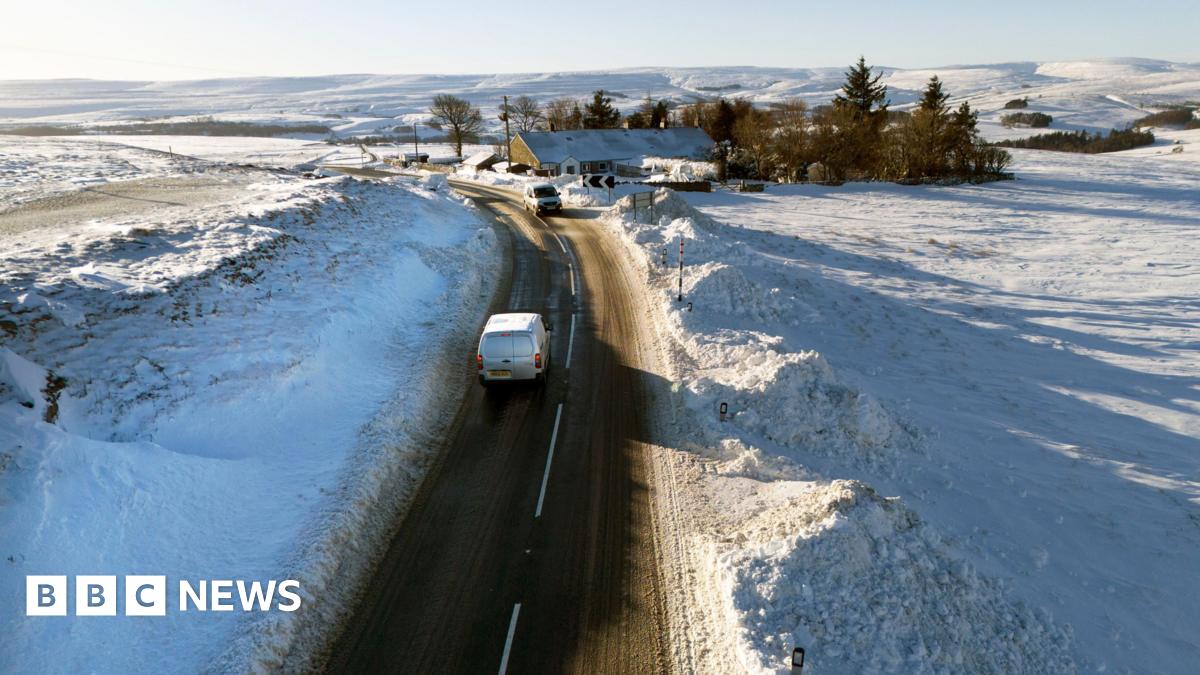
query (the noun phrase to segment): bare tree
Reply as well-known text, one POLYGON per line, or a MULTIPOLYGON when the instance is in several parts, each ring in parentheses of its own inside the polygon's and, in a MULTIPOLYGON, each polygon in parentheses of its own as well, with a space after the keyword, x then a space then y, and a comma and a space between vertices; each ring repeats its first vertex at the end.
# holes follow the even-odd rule
POLYGON ((733 128, 734 142, 752 161, 755 175, 760 178, 770 178, 774 171, 773 152, 777 126, 773 116, 768 112, 752 108, 747 113, 736 121, 733 128))
POLYGON ((518 132, 533 132, 542 126, 545 119, 540 103, 535 99, 526 95, 521 95, 514 99, 509 106, 510 119, 515 125, 518 132))
POLYGON ((463 142, 470 142, 478 139, 479 132, 483 129, 483 118, 479 109, 472 106, 469 101, 447 94, 440 94, 435 96, 430 109, 430 113, 436 122, 447 129, 451 142, 455 144, 457 155, 461 157, 463 142))
POLYGON ((810 141, 810 123, 806 101, 798 98, 790 98, 780 102, 771 104, 769 108, 777 127, 772 139, 773 152, 776 163, 775 171, 778 178, 784 181, 793 182, 801 179, 811 154, 810 141))
POLYGON ((545 107, 544 115, 547 123, 552 129, 561 130, 576 128, 577 117, 581 117, 581 113, 577 115, 579 108, 577 100, 567 97, 551 100, 545 107))

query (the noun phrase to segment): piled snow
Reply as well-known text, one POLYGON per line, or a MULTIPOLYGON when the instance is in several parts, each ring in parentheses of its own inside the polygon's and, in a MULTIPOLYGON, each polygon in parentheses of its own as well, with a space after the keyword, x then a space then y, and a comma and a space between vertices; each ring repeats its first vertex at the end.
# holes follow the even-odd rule
POLYGON ((656 175, 650 180, 660 180, 680 182, 715 180, 717 175, 715 162, 698 161, 651 157, 647 157, 642 160, 641 166, 649 169, 656 175))
MULTIPOLYGON (((1200 399, 1197 395, 1200 309, 1194 298, 1198 269, 1193 239, 1200 224, 1200 174, 1187 149, 1178 156, 1163 145, 1099 157, 1034 151, 1014 151, 1017 180, 980 186, 910 187, 881 184, 770 187, 766 193, 688 193, 683 197, 707 217, 737 226, 723 229, 727 250, 745 253, 742 263, 692 256, 693 264, 729 263, 758 288, 760 298, 776 287, 797 298, 778 320, 750 326, 777 337, 780 351, 817 350, 845 384, 871 397, 919 433, 919 452, 905 453, 892 473, 875 466, 800 457, 809 472, 866 481, 882 494, 897 495, 984 577, 1004 579, 1011 599, 1052 612, 1056 621, 1073 629, 1080 668, 1090 672, 1188 672, 1200 647, 1194 627, 1200 620, 1200 591, 1194 581, 1200 557, 1200 399)), ((745 318, 704 316, 690 320, 707 333, 745 318)), ((738 533, 741 521, 731 516, 717 531, 738 533)), ((713 492, 729 491, 730 481, 703 482, 713 492)), ((769 501, 757 485, 744 499, 769 501)), ((1174 132, 1184 142, 1197 132, 1174 132)))
MULTIPOLYGON (((813 351, 789 351, 781 338, 761 332, 760 327, 780 322, 793 307, 804 307, 804 288, 763 287, 742 274, 751 253, 727 234, 728 228, 696 212, 675 192, 660 190, 654 194, 654 223, 644 207, 634 216, 631 199, 622 199, 607 217, 628 244, 635 248, 654 282, 667 315, 666 329, 682 349, 690 366, 683 374, 684 404, 703 420, 711 420, 723 401, 732 415, 727 425, 705 425, 707 446, 716 448, 731 428, 741 431, 740 437, 751 444, 751 454, 759 456, 758 444, 771 449, 773 473, 780 461, 802 463, 811 456, 835 456, 870 464, 894 462, 897 451, 913 448, 913 435, 869 396, 844 385, 821 356, 813 351), (690 312, 674 301, 674 279, 680 240, 685 246, 685 260, 703 261, 686 266, 683 282, 684 296, 695 308, 690 312), (667 264, 663 266, 663 251, 667 252, 667 264)), ((743 466, 745 448, 726 446, 727 460, 743 466)))
POLYGON ((739 546, 717 559, 721 585, 728 595, 743 647, 738 655, 747 673, 779 671, 779 653, 794 644, 806 645, 805 672, 990 673, 1068 673, 1075 669, 1068 655, 1069 632, 1049 627, 1049 617, 1008 601, 1001 583, 981 577, 970 565, 958 559, 938 534, 896 499, 884 499, 860 482, 839 480, 809 488, 779 507, 768 509, 750 519, 741 530, 739 546), (766 653, 754 645, 779 646, 766 653))
POLYGON ((747 243, 744 231, 711 220, 672 191, 655 192, 653 219, 626 197, 602 216, 646 275, 672 367, 674 424, 665 426, 669 444, 699 458, 703 469, 671 488, 686 496, 673 517, 684 515, 681 557, 670 564, 687 569, 677 593, 691 595, 709 617, 678 628, 701 656, 682 667, 707 670, 783 671, 794 645, 808 649, 812 672, 1072 672, 1071 634, 1009 596, 1000 582, 981 576, 956 547, 895 499, 885 500, 861 483, 829 480, 821 476, 849 471, 887 477, 924 454, 922 439, 903 419, 866 391, 845 383, 820 353, 795 347, 809 328, 831 320, 818 310, 819 278, 769 287, 760 282, 763 253, 747 243), (685 247, 684 295, 693 310, 675 300, 678 242, 685 247), (728 404, 728 419, 719 420, 720 403, 728 404), (799 335, 782 336, 801 325, 799 335))
POLYGON ((5 345, 0 354, 0 549, 10 571, 0 582, 1 670, 18 672, 149 671, 303 669, 304 659, 337 623, 396 515, 408 502, 428 462, 449 392, 442 384, 487 298, 496 265, 492 232, 450 194, 409 183, 362 183, 343 178, 311 181, 243 170, 207 204, 177 204, 155 191, 225 175, 214 170, 201 177, 177 174, 167 188, 151 181, 138 200, 118 200, 128 211, 96 220, 57 218, 54 199, 31 203, 2 215, 46 220, 0 238, 0 304, 5 345), (23 614, 26 574, 166 574, 171 588, 177 579, 299 579, 304 605, 298 613, 177 613, 155 620, 26 619, 23 614), (169 645, 169 649, 130 649, 130 645, 169 645))

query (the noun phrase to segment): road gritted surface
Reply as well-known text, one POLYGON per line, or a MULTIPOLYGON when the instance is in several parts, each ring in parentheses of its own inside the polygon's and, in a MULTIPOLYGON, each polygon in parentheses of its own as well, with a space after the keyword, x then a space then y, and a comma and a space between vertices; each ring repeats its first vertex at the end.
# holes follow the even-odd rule
POLYGON ((614 246, 591 220, 570 217, 539 219, 527 215, 511 192, 457 182, 455 186, 506 225, 511 237, 512 267, 510 288, 500 290, 491 310, 543 312, 554 329, 548 386, 484 390, 474 383, 473 352, 462 357, 470 378, 448 374, 446 386, 469 386, 443 446, 356 610, 335 645, 327 665, 331 672, 473 673, 666 672, 666 620, 654 548, 645 429, 647 374, 637 365, 638 316, 614 246))

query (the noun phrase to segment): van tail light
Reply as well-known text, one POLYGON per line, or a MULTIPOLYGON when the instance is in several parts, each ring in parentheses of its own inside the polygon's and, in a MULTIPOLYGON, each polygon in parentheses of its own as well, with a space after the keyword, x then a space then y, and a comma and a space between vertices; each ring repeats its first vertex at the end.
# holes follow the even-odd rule
POLYGON ((482 370, 483 368, 482 359, 482 355, 481 354, 477 354, 476 361, 477 366, 477 370, 482 370))
POLYGON ((534 359, 535 367, 540 369, 542 366, 542 357, 540 353, 536 353, 534 359))

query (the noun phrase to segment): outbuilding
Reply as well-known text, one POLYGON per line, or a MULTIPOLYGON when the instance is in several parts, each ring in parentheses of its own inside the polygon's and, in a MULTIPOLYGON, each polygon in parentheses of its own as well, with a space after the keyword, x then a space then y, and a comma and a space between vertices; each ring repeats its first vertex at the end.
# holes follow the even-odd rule
POLYGON ((461 169, 463 173, 476 173, 487 170, 500 161, 500 158, 490 151, 483 151, 471 155, 462 162, 461 169))
POLYGON ((661 129, 600 129, 530 132, 519 132, 512 142, 513 161, 527 164, 540 174, 557 175, 575 175, 589 173, 616 173, 618 165, 638 165, 642 157, 702 160, 709 159, 714 143, 702 129, 686 127, 661 129))

